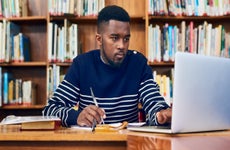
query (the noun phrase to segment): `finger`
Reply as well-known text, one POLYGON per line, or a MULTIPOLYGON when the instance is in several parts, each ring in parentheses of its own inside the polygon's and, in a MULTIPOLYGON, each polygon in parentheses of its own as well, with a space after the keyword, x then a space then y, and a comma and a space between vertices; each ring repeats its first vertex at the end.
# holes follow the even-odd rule
POLYGON ((157 115, 157 120, 159 124, 163 124, 167 122, 167 116, 161 111, 159 112, 157 112, 156 117, 157 115))
POLYGON ((102 121, 101 116, 103 115, 105 118, 105 114, 104 110, 94 105, 90 105, 86 107, 85 107, 79 115, 77 123, 82 126, 92 126, 94 118, 95 120, 96 118, 97 123, 101 123, 102 121))
POLYGON ((162 124, 163 118, 161 112, 157 112, 156 116, 157 118, 157 122, 160 124, 162 124))
POLYGON ((90 124, 91 126, 95 120, 98 121, 96 119, 100 117, 98 115, 97 117, 97 112, 93 109, 89 108, 85 111, 86 113, 85 114, 85 118, 90 124))
POLYGON ((87 118, 87 113, 84 111, 82 111, 79 115, 77 120, 77 124, 80 126, 91 126, 91 122, 89 120, 88 118, 87 120, 88 116, 87 118))
POLYGON ((81 126, 85 126, 90 127, 90 125, 91 127, 90 122, 86 121, 79 121, 78 125, 81 126))
POLYGON ((89 108, 87 110, 90 115, 93 116, 92 120, 93 122, 93 119, 96 119, 97 123, 101 123, 102 119, 100 118, 107 117, 105 115, 105 111, 102 109, 96 106, 93 105, 89 106, 89 108))
POLYGON ((169 123, 171 122, 172 114, 172 110, 173 109, 169 108, 165 110, 164 117, 166 118, 166 122, 169 123))
POLYGON ((86 108, 82 110, 78 117, 77 122, 78 125, 83 126, 91 126, 94 118, 91 114, 90 111, 91 113, 92 109, 91 107, 86 107, 86 108))

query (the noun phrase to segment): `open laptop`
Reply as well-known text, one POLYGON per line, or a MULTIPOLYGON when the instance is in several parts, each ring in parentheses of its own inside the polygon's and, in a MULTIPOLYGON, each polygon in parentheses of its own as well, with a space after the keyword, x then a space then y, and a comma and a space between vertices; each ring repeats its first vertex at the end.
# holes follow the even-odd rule
POLYGON ((175 57, 174 74, 174 82, 173 97, 172 114, 171 129, 163 129, 160 127, 149 126, 135 127, 128 127, 129 130, 136 131, 150 132, 173 133, 180 133, 197 132, 230 129, 230 58, 224 58, 187 53, 177 52, 175 57))

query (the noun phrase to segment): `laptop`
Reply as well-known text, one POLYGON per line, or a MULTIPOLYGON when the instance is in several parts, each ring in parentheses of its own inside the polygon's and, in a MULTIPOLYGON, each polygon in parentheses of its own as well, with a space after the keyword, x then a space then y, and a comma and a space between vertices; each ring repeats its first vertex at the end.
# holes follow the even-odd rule
POLYGON ((174 76, 174 81, 172 112, 172 116, 171 127, 166 129, 159 127, 152 126, 132 127, 128 127, 128 130, 135 131, 149 132, 172 133, 184 133, 195 132, 212 131, 230 129, 230 59, 211 56, 206 56, 198 54, 186 53, 180 52, 175 53, 174 76))

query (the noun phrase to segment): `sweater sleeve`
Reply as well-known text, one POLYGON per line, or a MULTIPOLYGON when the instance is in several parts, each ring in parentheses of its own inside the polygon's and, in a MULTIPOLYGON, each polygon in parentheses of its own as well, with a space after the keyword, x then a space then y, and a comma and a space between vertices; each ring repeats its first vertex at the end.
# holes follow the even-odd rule
POLYGON ((42 113, 43 113, 44 116, 58 116, 62 121, 62 125, 65 126, 76 125, 77 123, 77 119, 80 112, 80 110, 76 110, 75 108, 78 102, 79 96, 79 89, 77 85, 77 77, 76 72, 77 74, 76 66, 77 62, 74 61, 70 68, 69 69, 64 79, 59 85, 53 94, 53 96, 49 98, 48 103, 44 108, 42 113))
POLYGON ((139 89, 140 101, 142 105, 146 115, 146 122, 150 125, 159 125, 156 118, 156 113, 161 110, 169 108, 168 104, 166 102, 160 93, 158 84, 154 81, 151 67, 146 64, 143 68, 143 71, 141 84, 139 89))

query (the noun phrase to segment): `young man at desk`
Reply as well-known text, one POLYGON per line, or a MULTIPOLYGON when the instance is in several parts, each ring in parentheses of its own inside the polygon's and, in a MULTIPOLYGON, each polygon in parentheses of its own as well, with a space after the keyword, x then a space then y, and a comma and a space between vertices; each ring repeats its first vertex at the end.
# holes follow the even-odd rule
POLYGON ((123 8, 116 6, 107 6, 100 11, 98 16, 96 40, 100 47, 100 49, 92 50, 91 51, 78 56, 74 60, 65 77, 49 100, 47 105, 43 111, 43 115, 52 115, 60 117, 64 126, 78 125, 81 126, 92 126, 93 122, 101 123, 103 122, 108 124, 126 121, 129 122, 138 122, 138 103, 141 103, 146 114, 148 114, 146 120, 149 125, 162 125, 171 121, 171 109, 167 104, 162 96, 160 95, 158 85, 154 82, 151 67, 147 65, 147 60, 141 53, 132 50, 128 50, 130 37, 130 18, 128 13, 123 8), (78 104, 79 106, 78 110, 73 109, 78 104))

